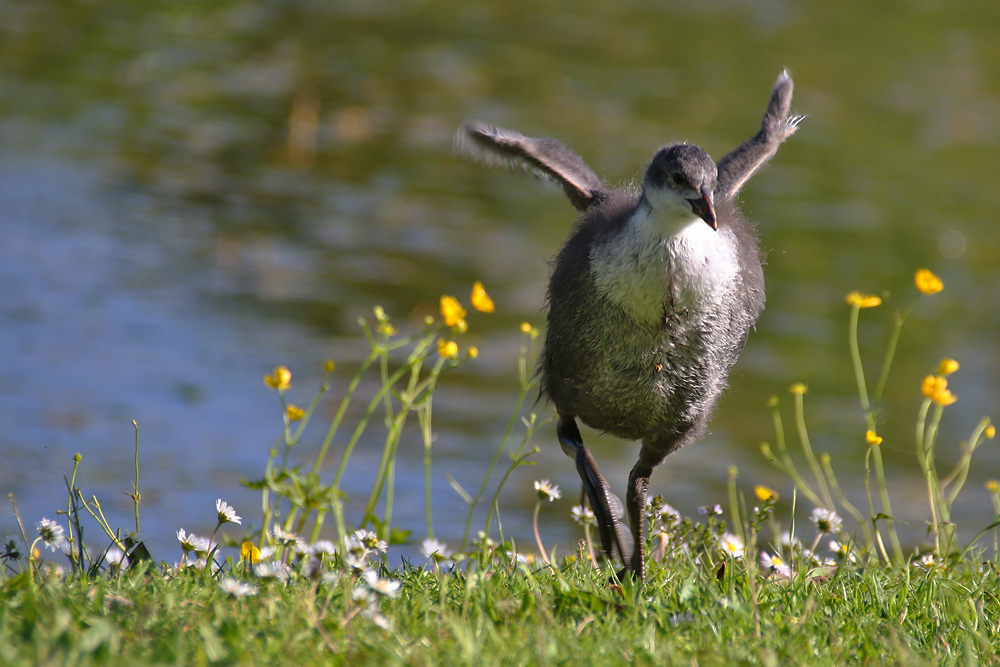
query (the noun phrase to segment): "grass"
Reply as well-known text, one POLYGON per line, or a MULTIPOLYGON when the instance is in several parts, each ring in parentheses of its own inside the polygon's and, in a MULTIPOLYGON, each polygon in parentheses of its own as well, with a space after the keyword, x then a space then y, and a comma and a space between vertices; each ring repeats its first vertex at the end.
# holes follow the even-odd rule
POLYGON ((996 568, 948 570, 861 568, 825 576, 754 582, 761 574, 738 564, 722 575, 693 564, 654 563, 645 590, 609 588, 606 572, 595 571, 584 559, 551 568, 521 566, 451 573, 413 567, 395 575, 401 583, 397 597, 378 600, 378 622, 367 615, 368 602, 354 592, 362 578, 348 573, 330 580, 259 581, 255 595, 237 599, 223 592, 210 575, 191 570, 172 577, 137 570, 116 578, 70 579, 33 584, 26 578, 7 582, 0 622, 2 664, 100 664, 122 656, 137 664, 420 664, 659 664, 668 663, 895 664, 988 662, 997 650, 996 568))
MULTIPOLYGON (((265 379, 280 399, 285 423, 261 479, 247 483, 261 492, 261 523, 256 528, 220 499, 216 505, 217 525, 210 538, 178 533, 181 562, 156 564, 147 556, 139 532, 141 496, 138 464, 133 485, 135 532, 124 534, 105 519, 98 500, 74 486, 80 457, 76 457, 61 522, 45 520, 4 541, 0 579, 0 665, 102 664, 123 658, 138 664, 665 664, 971 664, 995 662, 1000 649, 998 521, 984 527, 974 541, 959 545, 949 511, 965 484, 975 450, 996 434, 988 418, 975 426, 951 469, 940 471, 935 459, 941 415, 956 399, 946 380, 959 366, 948 358, 917 389, 914 453, 926 481, 930 539, 922 549, 906 552, 894 530, 889 484, 881 463, 879 403, 908 308, 893 314, 894 326, 874 392, 870 395, 856 335, 861 311, 881 304, 881 298, 853 293, 848 299, 852 311, 849 338, 864 423, 867 505, 860 508, 841 495, 833 461, 810 447, 804 384, 792 385, 795 452, 777 399, 771 400, 776 434, 763 453, 794 482, 793 510, 787 517, 776 510, 777 493, 760 486, 749 499, 738 491, 738 470, 730 470, 727 507, 706 508, 704 517, 682 517, 657 496, 648 507, 650 561, 646 586, 615 580, 615 565, 595 560, 587 508, 573 508, 583 538, 574 554, 547 553, 537 507, 559 495, 559 489, 539 480, 533 540, 537 554, 520 551, 515 541, 494 539, 499 489, 531 459, 530 438, 541 422, 520 412, 535 383, 527 367, 539 332, 525 325, 516 409, 476 493, 452 484, 469 509, 464 542, 455 552, 434 539, 430 490, 424 497, 427 527, 420 561, 389 571, 384 556, 389 544, 418 540, 393 525, 397 454, 407 421, 415 419, 425 453, 425 479, 430 481, 433 392, 448 371, 475 357, 475 349, 459 350, 468 315, 455 298, 442 297, 442 317, 403 337, 380 308, 373 322, 360 321, 372 351, 346 386, 339 407, 319 438, 306 431, 336 369, 327 361, 328 381, 306 409, 286 402, 292 374, 281 366, 265 379), (385 429, 383 454, 360 526, 348 526, 340 484, 362 435, 375 423, 385 429), (85 522, 95 522, 108 538, 99 546, 80 542, 85 522), (313 461, 296 462, 305 436, 319 443, 313 461), (365 373, 378 373, 378 390, 363 398, 358 395, 365 373), (236 544, 218 535, 223 526, 241 525, 245 538, 236 544), (327 455, 339 455, 334 477, 323 480, 319 468, 327 455), (489 498, 486 524, 472 536, 475 509, 489 498), (510 462, 495 470, 505 451, 510 462)), ((473 292, 473 306, 488 312, 492 305, 480 287, 473 292)), ((992 481, 987 488, 1000 516, 1000 487, 992 481)), ((927 295, 935 291, 917 275, 917 288, 927 295)))

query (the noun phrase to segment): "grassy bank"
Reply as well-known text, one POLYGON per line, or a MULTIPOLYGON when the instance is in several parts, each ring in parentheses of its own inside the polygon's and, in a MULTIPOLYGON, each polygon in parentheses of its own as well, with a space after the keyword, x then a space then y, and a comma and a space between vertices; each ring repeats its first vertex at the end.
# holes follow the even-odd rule
MULTIPOLYGON (((857 329, 863 311, 883 305, 879 296, 851 293, 850 350, 866 432, 861 435, 867 496, 860 506, 841 495, 833 461, 810 447, 804 384, 791 385, 794 426, 786 430, 776 398, 771 401, 776 433, 762 453, 795 483, 791 514, 776 512, 777 493, 763 486, 743 495, 732 469, 726 506, 705 507, 698 517, 682 517, 658 496, 647 507, 650 562, 646 586, 616 580, 616 565, 594 558, 593 515, 584 507, 573 508, 581 538, 576 553, 557 555, 546 548, 536 508, 559 497, 560 490, 538 479, 534 535, 522 542, 495 540, 497 497, 510 477, 523 474, 534 450, 528 443, 541 421, 521 408, 536 386, 529 368, 539 332, 525 324, 516 407, 478 489, 453 488, 469 507, 463 544, 450 547, 435 540, 430 488, 433 391, 449 370, 476 358, 476 350, 461 343, 469 315, 457 299, 442 296, 440 318, 428 318, 417 331, 402 336, 381 308, 360 324, 372 352, 345 381, 331 420, 316 429, 317 406, 336 378, 336 363, 325 363, 328 380, 305 408, 286 401, 292 373, 281 366, 264 379, 280 400, 283 427, 261 478, 247 483, 261 493, 261 516, 247 521, 221 499, 216 503, 217 526, 208 538, 177 531, 179 562, 155 563, 145 550, 140 531, 141 488, 136 445, 134 530, 111 526, 96 498, 75 487, 78 456, 55 520, 20 521, 22 534, 4 538, 0 579, 0 665, 102 664, 121 659, 137 664, 765 664, 971 664, 996 662, 1000 646, 998 522, 984 526, 971 542, 959 543, 950 511, 965 484, 976 449, 996 436, 988 418, 974 425, 946 470, 935 460, 941 414, 958 399, 947 382, 960 365, 947 357, 914 389, 915 457, 926 482, 929 538, 921 549, 904 548, 895 532, 890 483, 882 466, 879 404, 906 315, 917 300, 895 310, 892 333, 873 389, 858 352, 857 329), (412 536, 393 526, 397 450, 412 433, 403 427, 414 419, 424 452, 426 535, 412 536), (348 526, 340 484, 362 435, 370 428, 384 428, 384 450, 360 526, 348 526), (386 550, 399 542, 421 543, 419 560, 388 570, 386 550), (372 395, 358 395, 365 374, 378 376, 372 395), (315 443, 313 461, 299 460, 302 439, 315 443), (101 541, 83 544, 84 526, 104 533, 101 541), (327 456, 337 457, 333 477, 318 474, 327 456), (483 527, 473 525, 477 507, 488 510, 483 527), (223 526, 243 531, 241 540, 227 540, 223 526)), ((931 296, 943 287, 932 273, 916 273, 917 292, 931 296)), ((478 283, 469 299, 477 311, 490 312, 494 306, 478 283)), ((986 490, 1000 515, 1000 485, 990 481, 986 490)))

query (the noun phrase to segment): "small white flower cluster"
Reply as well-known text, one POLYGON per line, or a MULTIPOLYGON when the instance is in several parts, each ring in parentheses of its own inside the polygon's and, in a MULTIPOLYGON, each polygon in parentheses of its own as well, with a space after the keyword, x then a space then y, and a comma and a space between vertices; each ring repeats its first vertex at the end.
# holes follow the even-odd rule
POLYGON ((228 523, 234 523, 241 526, 242 518, 237 515, 233 507, 219 498, 216 502, 216 506, 218 517, 218 525, 222 525, 228 523))
POLYGON ((346 546, 347 550, 344 557, 347 564, 355 570, 365 570, 369 568, 368 559, 372 554, 384 554, 387 549, 387 543, 379 539, 375 532, 363 530, 358 530, 346 539, 346 546))
POLYGON ((538 495, 539 501, 547 500, 553 502, 561 497, 561 492, 558 486, 547 480, 536 480, 534 483, 534 487, 538 495))
POLYGON ((180 543, 182 550, 185 554, 192 552, 198 555, 206 556, 209 546, 209 542, 208 538, 201 537, 196 535, 188 533, 182 528, 177 531, 177 538, 180 543))
POLYGON ((219 583, 220 589, 226 594, 238 599, 250 596, 256 595, 257 591, 256 587, 250 584, 231 577, 223 577, 219 583))
POLYGON ((736 560, 742 559, 744 554, 744 544, 741 538, 734 534, 726 532, 719 538, 718 545, 719 549, 723 552, 723 554, 736 560))
POLYGON ((762 551, 760 555, 760 561, 761 567, 769 573, 773 574, 779 578, 783 578, 787 579, 792 577, 792 570, 788 563, 783 560, 780 556, 776 554, 772 555, 766 551, 762 551))
MULTIPOLYGON (((804 546, 797 537, 785 531, 780 537, 780 551, 787 555, 788 560, 777 554, 773 555, 766 551, 762 552, 760 558, 761 566, 770 573, 780 578, 789 578, 793 575, 792 565, 800 565, 807 571, 812 568, 822 567, 827 568, 857 562, 857 556, 852 546, 834 539, 828 541, 828 547, 833 556, 822 557, 811 549, 804 546)), ((825 510, 816 516, 822 524, 839 525, 840 519, 835 513, 827 514, 825 510)), ((813 546, 815 547, 824 533, 820 531, 813 546)), ((818 530, 824 530, 817 526, 818 530)))
POLYGON ((66 550, 68 547, 68 541, 64 534, 64 529, 55 522, 46 518, 44 518, 35 525, 40 538, 46 547, 50 549, 53 553, 59 550, 66 550))
POLYGON ((425 538, 421 544, 421 553, 427 560, 432 561, 436 565, 443 563, 451 559, 453 552, 448 549, 446 544, 435 539, 431 538, 425 538))
POLYGON ((110 547, 105 553, 104 557, 112 571, 121 571, 127 568, 129 564, 129 560, 126 554, 120 549, 116 547, 110 547))
POLYGON ((363 585, 359 585, 354 588, 351 595, 352 601, 357 604, 362 614, 376 625, 385 630, 391 630, 391 621, 378 611, 378 602, 381 597, 397 598, 401 584, 397 580, 383 579, 373 570, 369 569, 362 572, 363 585))
POLYGON ((661 559, 665 556, 671 533, 680 525, 682 519, 680 513, 665 501, 661 495, 647 498, 644 515, 650 524, 650 535, 656 539, 658 546, 651 554, 655 557, 661 559))
POLYGON ((825 534, 836 534, 840 532, 842 525, 842 520, 836 512, 825 508, 818 507, 814 508, 810 516, 810 520, 816 527, 819 532, 825 534))
POLYGON ((571 515, 574 521, 581 526, 592 526, 596 525, 596 517, 593 511, 589 507, 585 507, 581 505, 577 505, 572 508, 571 515))

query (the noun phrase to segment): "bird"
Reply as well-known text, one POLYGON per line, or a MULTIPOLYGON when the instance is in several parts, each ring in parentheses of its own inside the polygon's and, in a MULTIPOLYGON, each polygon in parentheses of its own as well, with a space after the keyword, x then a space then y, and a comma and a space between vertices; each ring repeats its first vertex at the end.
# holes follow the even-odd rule
POLYGON ((595 515, 603 553, 624 563, 618 576, 644 582, 646 575, 644 513, 651 473, 672 453, 702 436, 739 355, 765 304, 763 257, 754 224, 741 215, 736 199, 744 185, 775 155, 780 145, 794 133, 805 116, 789 114, 794 83, 786 69, 776 79, 758 132, 716 162, 700 146, 674 142, 657 149, 640 183, 611 190, 577 154, 555 139, 526 137, 515 131, 473 121, 462 124, 455 138, 458 152, 494 166, 522 167, 559 185, 580 215, 566 242, 553 261, 547 295, 547 330, 538 365, 541 395, 555 405, 557 438, 565 454, 574 459, 586 496, 595 515), (583 441, 577 420, 599 431, 641 444, 637 462, 630 472, 624 507, 600 471, 594 457, 583 441))

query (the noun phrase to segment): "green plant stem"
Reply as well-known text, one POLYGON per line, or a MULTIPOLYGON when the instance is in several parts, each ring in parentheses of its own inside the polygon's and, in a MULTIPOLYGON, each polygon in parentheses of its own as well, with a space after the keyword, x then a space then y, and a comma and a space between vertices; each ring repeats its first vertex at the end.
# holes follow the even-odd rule
MULTIPOLYGON (((135 530, 138 535, 140 531, 139 505, 141 497, 139 490, 139 433, 137 421, 133 419, 133 423, 135 434, 135 442, 134 465, 135 478, 133 488, 133 492, 132 496, 134 504, 135 526, 135 530)), ((74 471, 74 479, 75 477, 75 469, 74 471)))
POLYGON ((823 505, 832 511, 835 506, 820 465, 812 449, 804 416, 804 394, 795 392, 795 418, 802 449, 819 488, 819 493, 823 500, 823 505))
POLYGON ((340 404, 314 463, 312 472, 317 475, 325 460, 330 445, 338 429, 365 372, 368 368, 378 357, 380 353, 374 349, 361 365, 349 384, 347 391, 340 404))
POLYGON ((798 471, 787 451, 783 425, 779 408, 776 400, 772 407, 772 418, 776 434, 775 453, 765 443, 762 447, 766 456, 769 452, 773 464, 791 477, 796 488, 802 491, 813 504, 817 506, 823 505, 819 496, 808 484, 798 471))
POLYGON ((893 313, 894 319, 893 329, 890 336, 882 366, 879 379, 873 397, 874 403, 879 404, 881 400, 894 358, 902 327, 905 321, 906 317, 897 310, 893 313))
POLYGON ((728 470, 727 494, 731 519, 734 532, 743 542, 746 546, 748 543, 748 536, 745 529, 746 523, 740 513, 737 495, 736 481, 738 477, 738 470, 736 466, 730 466, 728 470))
POLYGON ((127 553, 127 549, 114 531, 113 532, 104 516, 99 502, 96 496, 92 496, 92 501, 97 512, 95 513, 83 496, 81 491, 77 488, 76 492, 82 504, 98 523, 107 535, 123 553, 127 553))
POLYGON ((492 498, 484 529, 484 535, 488 537, 493 514, 498 507, 498 497, 507 480, 516 468, 523 464, 532 464, 526 461, 527 457, 539 451, 537 447, 530 452, 522 456, 522 451, 536 430, 541 425, 536 426, 536 416, 533 412, 526 423, 528 429, 526 434, 516 452, 511 453, 512 462, 502 478, 492 498))
POLYGON ((866 420, 870 419, 870 404, 863 369, 858 341, 858 327, 860 306, 856 304, 852 306, 850 318, 849 331, 849 346, 855 378, 863 412, 865 413, 866 420))
POLYGON ((543 545, 538 527, 538 521, 541 504, 541 500, 537 500, 536 503, 533 516, 533 527, 534 535, 541 559, 547 565, 551 564, 549 557, 543 545))
MULTIPOLYGON (((376 407, 382 401, 384 396, 407 371, 409 367, 403 366, 395 371, 382 386, 369 403, 344 450, 338 470, 332 484, 332 496, 331 500, 338 537, 342 548, 346 548, 346 528, 343 513, 343 501, 341 497, 340 484, 350 458, 376 407)), ((320 517, 324 513, 320 512, 320 517)))
POLYGON ((904 563, 904 558, 902 549, 895 526, 895 520, 890 501, 886 480, 882 455, 880 447, 874 447, 872 450, 872 457, 875 468, 876 479, 879 490, 880 500, 888 525, 888 535, 893 548, 893 552, 897 563, 904 563))
MULTIPOLYGON (((858 340, 858 328, 860 307, 856 304, 852 308, 849 327, 849 346, 859 397, 867 428, 873 432, 877 429, 869 398, 858 340)), ((903 563, 902 550, 895 527, 895 522, 887 487, 881 450, 875 446, 871 451, 882 510, 886 516, 889 537, 892 544, 895 558, 898 563, 903 563)), ((882 373, 876 395, 880 396, 890 368, 903 318, 897 316, 897 321, 883 365, 882 373)), ((873 513, 872 517, 873 525, 876 519, 873 513)), ((875 525, 876 534, 880 533, 875 525)))
POLYGON ((870 490, 871 463, 874 456, 874 451, 877 446, 869 445, 865 458, 865 470, 864 483, 870 518, 871 525, 877 550, 886 565, 890 565, 892 561, 887 553, 883 539, 877 523, 877 514, 874 507, 870 490))
MULTIPOLYGON (((68 486, 67 522, 68 532, 68 541, 71 547, 70 552, 72 555, 72 548, 74 540, 74 533, 73 529, 75 517, 74 508, 74 497, 75 481, 82 456, 78 454, 74 456, 74 466, 68 486)), ((82 546, 82 533, 78 536, 82 546)), ((73 564, 82 566, 82 562, 73 564)), ((13 503, 13 496, 11 493, 10 498, 13 503)))
POLYGON ((432 497, 431 486, 432 444, 433 440, 431 427, 432 393, 429 393, 424 403, 418 410, 417 415, 424 446, 424 470, 425 492, 425 515, 427 534, 428 538, 434 539, 434 535, 432 515, 432 497))
MULTIPOLYGON (((533 358, 535 349, 535 339, 531 338, 528 346, 522 346, 519 357, 519 381, 520 387, 513 411, 503 434, 487 468, 479 488, 469 504, 465 525, 461 549, 466 549, 472 522, 475 510, 481 500, 499 458, 505 447, 517 421, 525 399, 530 389, 536 382, 528 377, 527 362, 529 355, 533 358)), ((488 537, 489 518, 486 523, 488 537)), ((488 514, 492 514, 492 504, 488 514)))
POLYGON ((949 506, 953 504, 967 480, 973 454, 982 442, 983 434, 990 423, 989 419, 983 418, 980 422, 970 438, 959 461, 951 472, 941 483, 942 490, 954 484, 946 499, 949 506))
POLYGON ((830 461, 829 457, 824 457, 821 461, 825 475, 832 491, 838 503, 854 518, 858 525, 862 526, 865 533, 866 541, 870 544, 873 540, 873 536, 862 514, 843 494, 840 488, 830 461))

